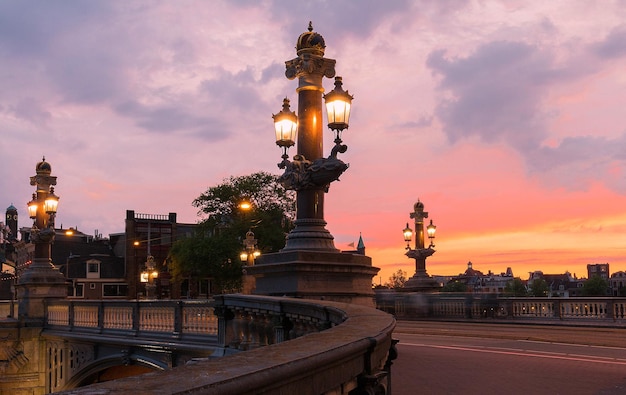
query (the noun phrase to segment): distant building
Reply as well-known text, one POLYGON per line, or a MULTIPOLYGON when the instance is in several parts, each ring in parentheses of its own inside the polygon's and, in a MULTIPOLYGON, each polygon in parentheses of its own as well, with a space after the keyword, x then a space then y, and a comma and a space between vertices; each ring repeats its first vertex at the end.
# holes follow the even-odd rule
POLYGON ((581 293, 584 281, 577 278, 567 271, 563 274, 545 274, 541 271, 529 272, 528 288, 532 288, 532 284, 536 281, 543 279, 546 283, 548 287, 548 297, 560 297, 581 296, 581 293))
POLYGON ((622 271, 619 271, 612 274, 609 279, 609 284, 611 291, 612 296, 626 296, 626 272, 622 271))
POLYGON ((604 263, 600 264, 589 264, 587 265, 587 269, 588 279, 590 279, 595 276, 598 276, 603 279, 608 280, 610 276, 609 275, 609 264, 607 263, 604 263))
POLYGON ((468 262, 466 271, 455 277, 453 277, 448 281, 457 281, 467 285, 467 292, 486 294, 503 294, 507 284, 514 279, 513 273, 510 267, 504 273, 496 274, 490 271, 486 274, 473 268, 473 262, 468 262))
POLYGON ((87 235, 75 229, 70 230, 57 230, 52 250, 52 258, 55 265, 67 278, 69 282, 68 296, 77 298, 92 299, 128 298, 128 289, 124 276, 124 256, 116 255, 109 239, 105 239, 97 235, 93 236, 87 235))
MULTIPOLYGON (((68 294, 70 298, 97 299, 119 298, 130 299, 140 298, 146 295, 145 284, 141 283, 141 274, 145 269, 148 256, 152 256, 159 272, 156 298, 185 297, 189 295, 189 281, 184 283, 185 290, 181 290, 180 284, 175 287, 171 284, 166 259, 173 242, 178 238, 190 236, 196 224, 177 224, 175 212, 167 215, 137 214, 132 210, 127 210, 125 232, 112 234, 108 239, 101 236, 97 231, 92 235, 85 234, 74 228, 66 229, 61 228, 55 229, 55 239, 51 247, 51 261, 68 279, 68 294)), ((21 238, 11 243, 14 270, 18 276, 32 261, 34 253, 34 244, 30 242, 32 229, 28 227, 19 228, 21 238)), ((210 290, 209 279, 198 282, 196 293, 208 294, 210 290)))
POLYGON ((128 293, 130 298, 139 298, 145 295, 145 285, 140 282, 141 272, 145 269, 148 256, 152 256, 159 274, 156 280, 157 284, 157 298, 182 298, 200 296, 207 296, 211 294, 211 283, 209 279, 198 279, 198 281, 183 280, 181 284, 172 284, 168 269, 166 260, 173 243, 180 238, 191 236, 197 225, 177 223, 177 213, 171 213, 167 215, 145 214, 136 213, 132 210, 127 210, 125 224, 125 242, 126 281, 128 285, 128 293))

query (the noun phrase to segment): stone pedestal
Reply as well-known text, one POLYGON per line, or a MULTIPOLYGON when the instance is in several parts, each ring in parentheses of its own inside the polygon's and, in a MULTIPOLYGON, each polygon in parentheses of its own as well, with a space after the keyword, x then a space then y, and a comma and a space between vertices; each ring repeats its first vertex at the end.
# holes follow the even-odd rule
POLYGON ((45 314, 45 301, 48 299, 64 299, 67 295, 67 285, 65 277, 58 270, 49 263, 49 259, 41 259, 35 258, 33 262, 24 272, 20 277, 16 286, 18 305, 18 316, 22 320, 38 322, 43 322, 45 314))
POLYGON ((372 278, 378 273, 379 268, 373 267, 370 257, 358 254, 327 251, 303 250, 289 250, 260 256, 255 262, 255 266, 248 268, 248 273, 254 276, 256 281, 255 295, 281 296, 334 301, 364 305, 374 307, 374 293, 372 287, 372 278))
POLYGON ((441 289, 441 285, 437 281, 431 277, 427 275, 418 275, 416 274, 410 278, 404 283, 403 287, 398 290, 405 292, 428 292, 437 291, 441 289))

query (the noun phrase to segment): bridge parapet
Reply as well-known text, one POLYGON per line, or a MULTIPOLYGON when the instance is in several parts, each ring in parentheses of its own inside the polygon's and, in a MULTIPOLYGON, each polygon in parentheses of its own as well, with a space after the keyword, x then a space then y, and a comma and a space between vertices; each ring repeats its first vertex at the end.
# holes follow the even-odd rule
MULTIPOLYGON (((68 394, 115 393, 184 394, 272 394, 295 393, 306 395, 329 394, 388 394, 391 360, 395 358, 394 342, 391 337, 396 321, 391 315, 369 307, 341 303, 287 298, 240 295, 223 295, 215 298, 211 305, 217 321, 217 344, 233 354, 223 358, 195 360, 185 365, 147 376, 137 376, 93 385, 64 392, 68 394)), ((98 328, 102 331, 108 330, 99 322, 98 328)), ((50 323, 51 328, 60 326, 50 323)), ((60 325, 67 329, 71 325, 60 325)), ((98 312, 98 318, 105 315, 98 312)))
POLYGON ((467 294, 463 295, 447 293, 425 294, 398 292, 385 292, 377 294, 377 307, 383 310, 397 315, 404 318, 416 318, 420 317, 477 319, 478 318, 503 318, 536 320, 585 321, 592 323, 605 324, 626 325, 626 297, 573 297, 569 298, 547 297, 499 297, 493 294, 467 294))
POLYGON ((200 335, 217 337, 217 317, 214 313, 212 301, 176 301, 172 300, 162 301, 97 301, 55 300, 50 302, 46 308, 45 327, 47 331, 64 331, 76 333, 96 333, 120 336, 125 334, 135 336, 140 334, 146 336, 158 336, 164 334, 172 338, 182 338, 186 336, 200 335))

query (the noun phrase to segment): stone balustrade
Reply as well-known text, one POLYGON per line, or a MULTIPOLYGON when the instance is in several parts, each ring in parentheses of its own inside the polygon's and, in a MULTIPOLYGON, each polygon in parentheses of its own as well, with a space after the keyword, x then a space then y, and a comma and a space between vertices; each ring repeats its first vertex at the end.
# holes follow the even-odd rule
POLYGON ((105 394, 130 393, 163 394, 312 394, 389 394, 391 361, 395 358, 395 341, 391 339, 396 320, 392 316, 376 309, 358 305, 288 298, 241 295, 222 295, 215 298, 211 303, 175 302, 88 302, 62 301, 51 303, 48 307, 47 327, 43 332, 54 331, 57 337, 64 330, 87 331, 91 328, 72 326, 77 312, 86 313, 80 307, 97 308, 98 329, 104 333, 115 331, 176 331, 216 335, 216 345, 224 350, 225 357, 193 360, 188 364, 154 374, 116 380, 61 392, 67 394, 105 394), (133 322, 130 330, 129 317, 133 322))
POLYGON ((613 323, 626 325, 626 297, 581 297, 559 298, 521 297, 499 297, 492 295, 469 294, 464 295, 441 293, 425 294, 421 295, 403 292, 397 292, 391 293, 387 291, 377 295, 377 307, 403 318, 502 318, 544 320, 557 319, 561 321, 571 320, 576 321, 584 320, 607 324, 613 323), (388 307, 394 306, 393 311, 388 307), (389 303, 392 298, 394 303, 389 303))
POLYGON ((217 317, 214 313, 214 308, 211 301, 175 301, 171 300, 155 301, 95 301, 73 300, 56 300, 50 302, 46 308, 45 326, 47 331, 81 333, 96 333, 113 336, 128 335, 135 337, 139 337, 183 339, 187 336, 194 336, 201 335, 203 341, 215 343, 217 336, 217 317))

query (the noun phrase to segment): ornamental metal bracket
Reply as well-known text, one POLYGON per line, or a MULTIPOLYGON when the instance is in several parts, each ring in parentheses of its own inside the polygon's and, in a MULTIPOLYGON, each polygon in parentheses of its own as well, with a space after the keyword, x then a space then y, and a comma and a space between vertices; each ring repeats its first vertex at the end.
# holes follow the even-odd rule
POLYGON ((437 251, 430 247, 429 248, 417 249, 409 249, 405 254, 407 257, 415 259, 423 259, 428 257, 432 255, 437 251))
POLYGON ((54 240, 55 236, 55 232, 53 228, 48 228, 40 229, 33 225, 31 229, 31 241, 36 242, 50 243, 54 240))
POLYGON ((348 146, 341 144, 341 139, 337 139, 329 157, 316 159, 312 162, 301 155, 296 155, 291 162, 286 158, 277 166, 286 171, 279 177, 279 181, 286 189, 291 190, 322 189, 327 193, 331 182, 338 180, 341 175, 350 166, 337 158, 337 153, 345 153, 348 146))

